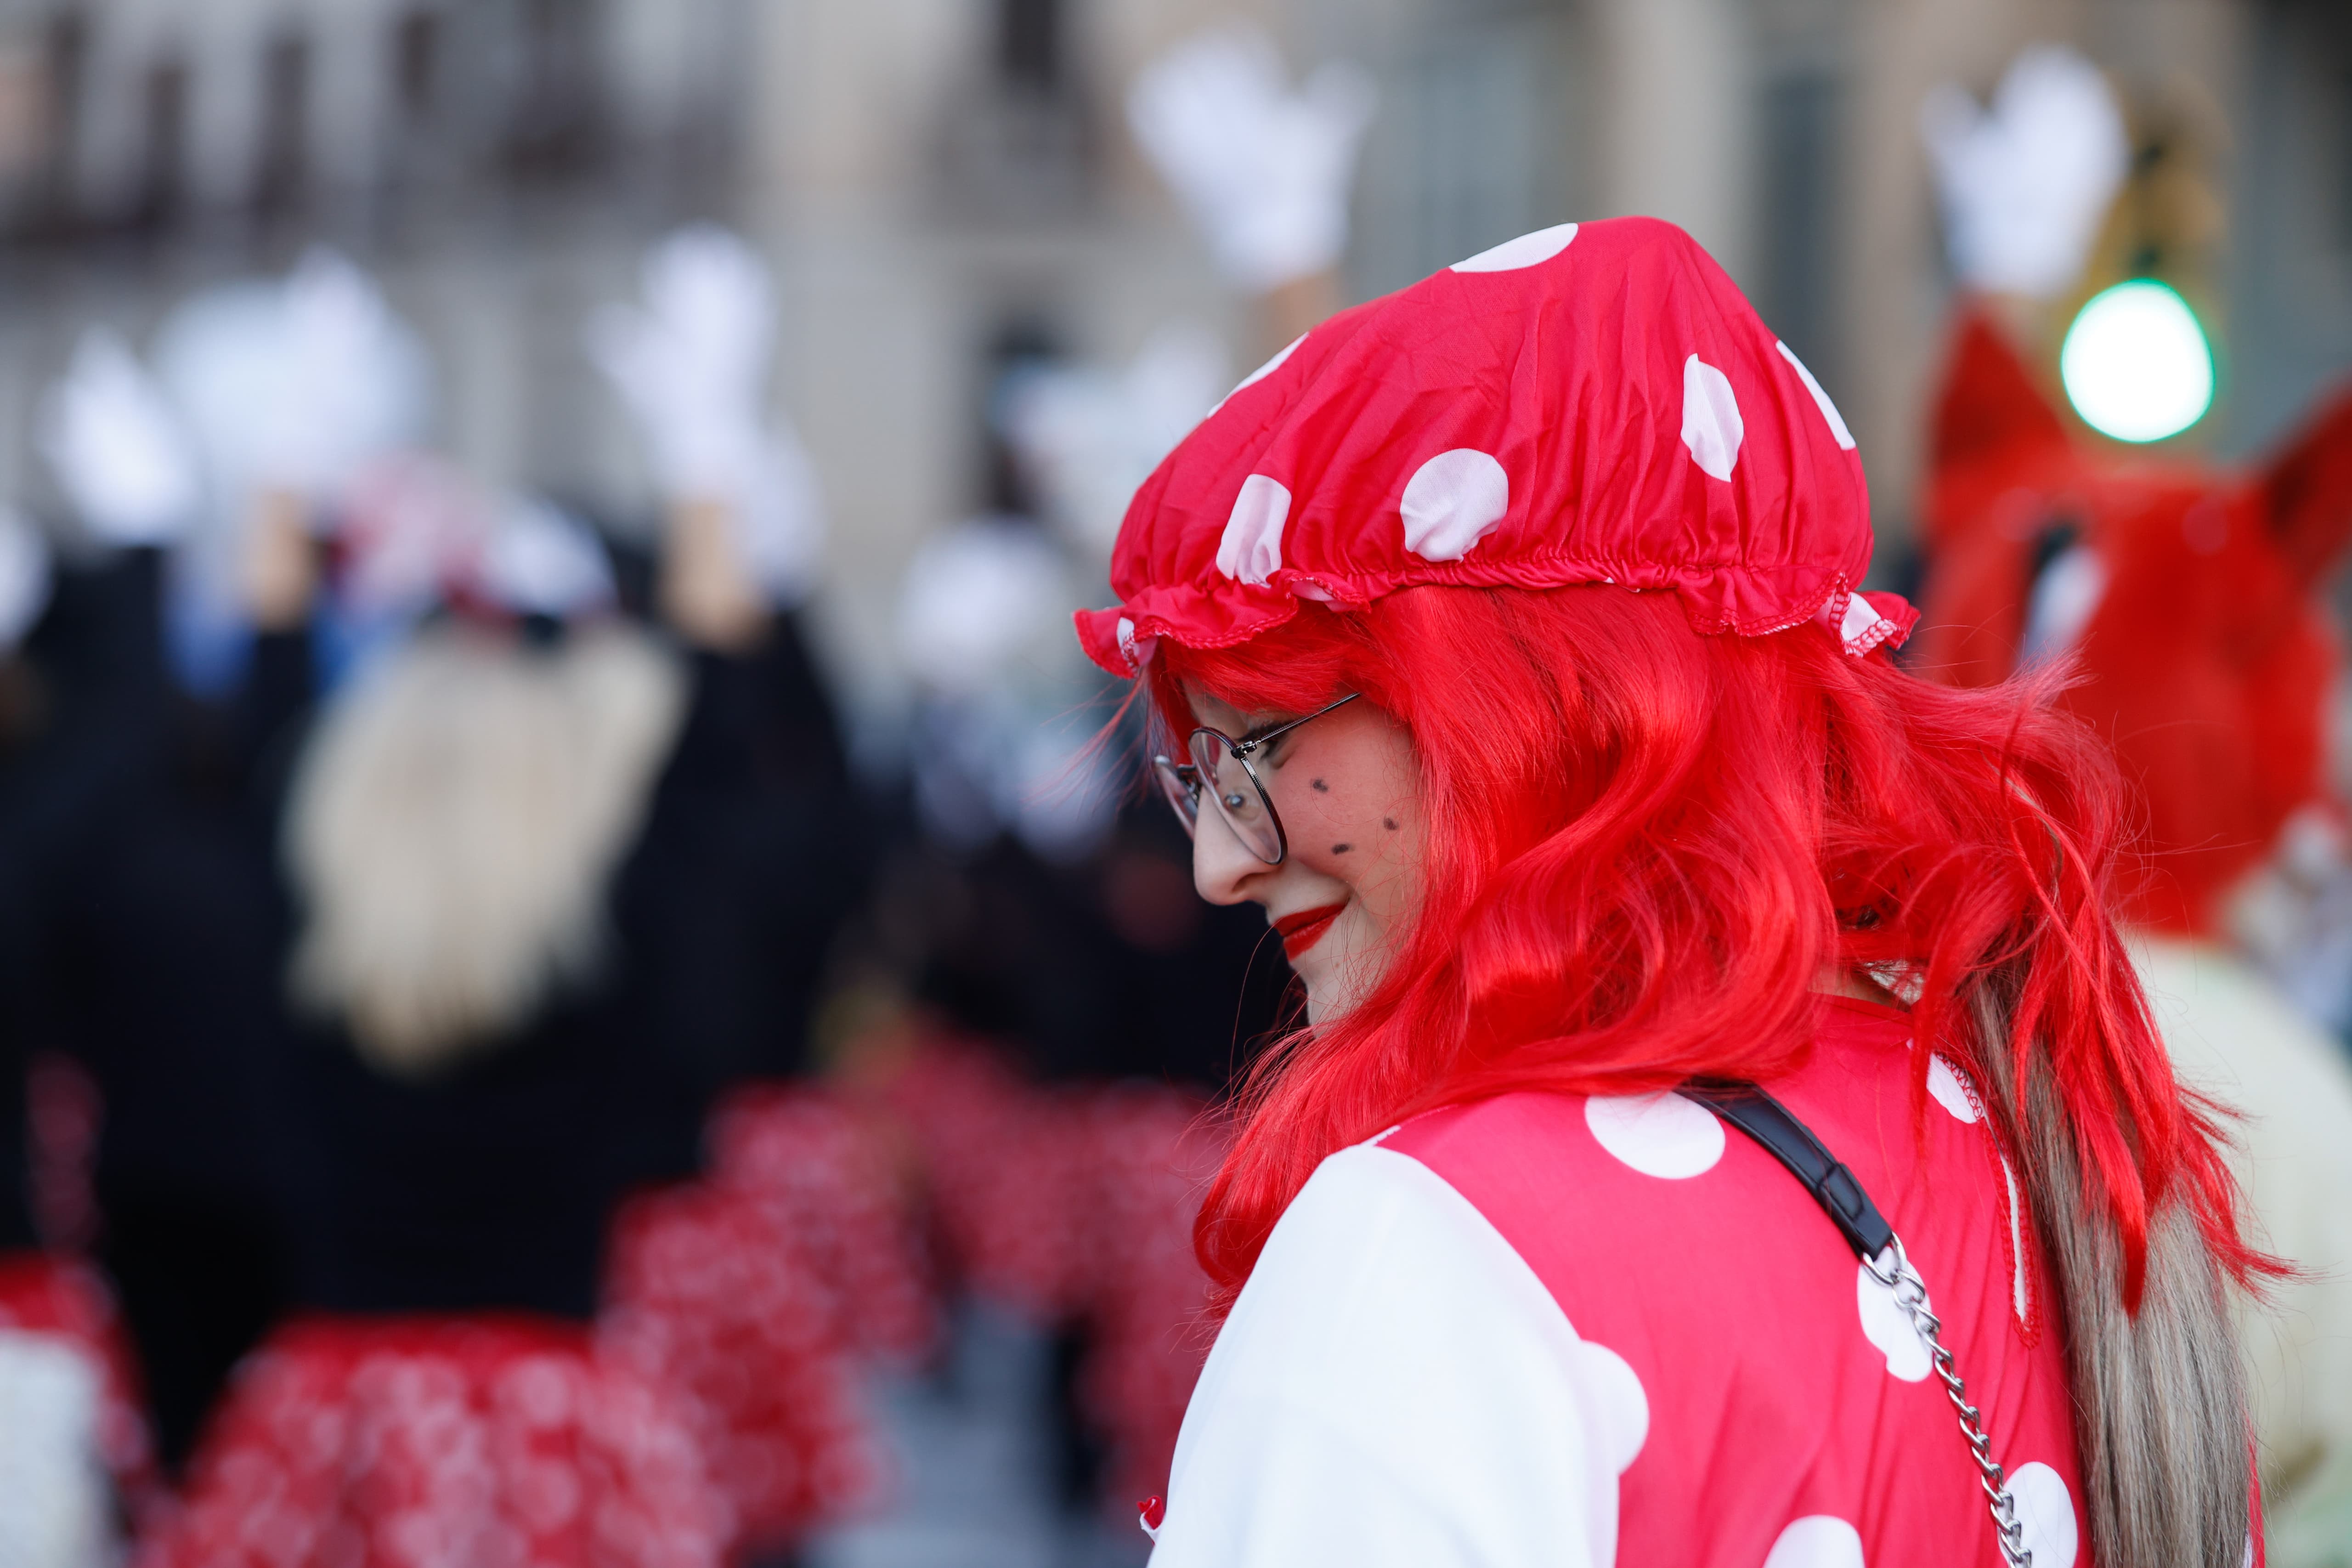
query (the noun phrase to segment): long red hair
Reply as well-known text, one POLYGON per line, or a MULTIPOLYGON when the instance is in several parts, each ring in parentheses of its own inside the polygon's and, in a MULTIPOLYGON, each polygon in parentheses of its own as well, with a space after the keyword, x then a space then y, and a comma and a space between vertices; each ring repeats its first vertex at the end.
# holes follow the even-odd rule
MULTIPOLYGON (((2211 1113, 2177 1084, 2108 910, 2110 885, 2124 852, 2125 796, 2108 757, 2084 724, 2054 710, 2053 679, 1966 691, 1923 683, 1877 654, 1856 660, 1811 625, 1760 637, 1696 635, 1673 595, 1588 585, 1544 591, 1422 587, 1345 613, 1307 605, 1290 622, 1236 647, 1203 650, 1164 642, 1151 666, 1152 694, 1161 718, 1181 733, 1193 688, 1249 711, 1304 712, 1355 690, 1401 721, 1413 739, 1425 791, 1423 905, 1374 992, 1343 1017, 1290 1035, 1256 1061, 1240 1094, 1241 1132, 1209 1193, 1195 1235, 1201 1258, 1228 1301, 1247 1276, 1276 1220, 1322 1158, 1423 1110, 1519 1089, 1616 1093, 1668 1087, 1698 1074, 1770 1081, 1810 1050, 1824 966, 1895 962, 1916 966, 1918 1032, 1987 1077, 2052 1089, 2039 1102, 2067 1123, 2084 1192, 2105 1205, 2122 1247, 2122 1302, 2136 1310, 2146 1275, 2151 1218, 2168 1203, 2187 1204, 2217 1262, 2242 1283, 2274 1266, 2244 1244, 2211 1113), (1971 995, 1999 987, 2010 1037, 1980 1048, 1966 1015, 1971 995)), ((1924 1116, 1928 1053, 1916 1052, 1916 1103, 1924 1116)))

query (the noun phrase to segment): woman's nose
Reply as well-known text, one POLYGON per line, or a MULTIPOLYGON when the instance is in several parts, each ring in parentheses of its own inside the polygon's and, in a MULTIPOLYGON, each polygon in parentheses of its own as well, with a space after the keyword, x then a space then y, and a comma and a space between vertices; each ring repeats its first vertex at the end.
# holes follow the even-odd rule
POLYGON ((1217 811, 1203 808, 1197 821, 1192 841, 1192 868, 1196 889, 1202 898, 1217 905, 1230 905, 1247 900, 1255 878, 1273 869, 1249 851, 1217 811))

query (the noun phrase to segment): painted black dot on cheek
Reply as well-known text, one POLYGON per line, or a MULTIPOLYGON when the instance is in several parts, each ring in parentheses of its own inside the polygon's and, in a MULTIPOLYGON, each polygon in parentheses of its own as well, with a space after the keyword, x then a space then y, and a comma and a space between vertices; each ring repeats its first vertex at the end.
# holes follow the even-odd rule
POLYGON ((1311 780, 1311 787, 1318 793, 1329 793, 1328 784, 1320 778, 1311 780))
POLYGON ((1333 845, 1331 852, 1336 855, 1343 855, 1351 851, 1352 845, 1345 843, 1333 845))
POLYGON ((1397 830, 1398 825, 1393 818, 1383 817, 1383 826, 1386 830, 1393 832, 1397 830))

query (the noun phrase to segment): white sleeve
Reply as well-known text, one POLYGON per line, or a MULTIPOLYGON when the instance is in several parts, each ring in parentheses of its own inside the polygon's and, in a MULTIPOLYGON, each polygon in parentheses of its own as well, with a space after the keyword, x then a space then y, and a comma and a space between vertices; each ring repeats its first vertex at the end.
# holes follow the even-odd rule
POLYGON ((1365 1144, 1327 1159, 1282 1217, 1214 1345, 1184 1419, 1152 1568, 1602 1568, 1615 1560, 1619 1475, 1638 1451, 1647 1428, 1646 1401, 1631 1368, 1605 1348, 1581 1341, 1546 1288, 1483 1215, 1425 1165, 1401 1153, 1365 1144))

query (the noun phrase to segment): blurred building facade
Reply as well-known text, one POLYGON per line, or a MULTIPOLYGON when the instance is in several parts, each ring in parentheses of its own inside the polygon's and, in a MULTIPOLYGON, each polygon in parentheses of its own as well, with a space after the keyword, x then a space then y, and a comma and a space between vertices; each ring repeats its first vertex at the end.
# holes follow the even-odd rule
POLYGON ((1196 318, 1223 335, 1237 369, 1265 351, 1246 301, 1234 299, 1124 131, 1124 86, 1150 58, 1202 26, 1238 18, 1270 27, 1297 64, 1349 57, 1373 68, 1382 97, 1360 176, 1349 289, 1364 297, 1558 217, 1646 211, 1681 222, 1712 247, 1835 395, 1863 441, 1886 534, 1904 536, 1948 293, 1917 111, 1928 86, 1948 78, 1982 92, 2023 44, 2072 41, 2195 147, 2214 230, 2186 240, 2210 249, 2228 396, 2205 441, 2235 451, 2273 437, 2352 355, 2352 20, 2330 0, 1244 0, 1209 7, 1184 0, 0 0, 0 479, 37 505, 45 497, 26 437, 33 401, 84 322, 104 318, 139 333, 190 287, 288 261, 309 240, 336 243, 375 269, 437 352, 442 441, 490 480, 555 490, 623 527, 650 510, 639 461, 579 350, 579 321, 595 301, 620 294, 646 240, 690 216, 735 222, 769 249, 783 280, 784 370, 775 393, 818 463, 832 523, 829 579, 816 617, 855 703, 888 707, 897 685, 889 613, 907 559, 941 524, 996 503, 986 420, 990 386, 1009 354, 1123 361, 1171 318, 1196 318))

